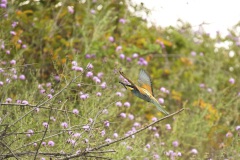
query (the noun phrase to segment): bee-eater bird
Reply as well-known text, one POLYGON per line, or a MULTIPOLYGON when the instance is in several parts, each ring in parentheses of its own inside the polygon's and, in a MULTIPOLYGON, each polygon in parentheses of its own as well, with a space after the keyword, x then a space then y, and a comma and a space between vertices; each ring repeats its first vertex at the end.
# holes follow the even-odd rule
POLYGON ((123 72, 119 71, 119 73, 131 84, 126 84, 122 82, 118 82, 120 83, 127 89, 131 91, 134 95, 146 101, 154 104, 157 108, 160 111, 167 115, 169 114, 168 112, 163 109, 163 108, 156 99, 157 98, 154 98, 153 90, 152 86, 152 82, 150 78, 146 72, 142 69, 141 68, 138 79, 139 86, 134 84, 131 80, 126 77, 123 72))

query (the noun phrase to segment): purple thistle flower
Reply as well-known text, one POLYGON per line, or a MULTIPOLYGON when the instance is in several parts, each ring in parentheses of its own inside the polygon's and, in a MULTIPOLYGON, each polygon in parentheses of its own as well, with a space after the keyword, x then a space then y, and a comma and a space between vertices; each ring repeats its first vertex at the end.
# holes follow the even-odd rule
POLYGON ((41 144, 42 146, 46 146, 46 142, 42 142, 41 144))
POLYGON ((12 99, 11 98, 7 98, 6 101, 6 103, 11 103, 12 101, 12 99))
POLYGON ((50 99, 52 99, 53 95, 52 97, 52 94, 48 94, 47 97, 50 99))
POLYGON ((165 87, 161 87, 160 90, 161 92, 165 93, 166 92, 166 88, 165 87))
POLYGON ((49 141, 48 144, 51 148, 52 147, 56 144, 52 141, 49 141))
POLYGON ((11 60, 10 63, 11 65, 15 65, 16 64, 16 60, 11 60))
POLYGON ((207 90, 210 94, 213 90, 211 88, 207 88, 207 90))
POLYGON ((17 75, 12 75, 12 77, 15 81, 18 77, 17 75))
POLYGON ((85 56, 88 60, 89 58, 90 60, 91 56, 90 54, 86 54, 85 56))
POLYGON ((111 42, 114 42, 114 37, 111 36, 107 39, 111 42))
POLYGON ((28 101, 24 100, 23 99, 22 104, 28 105, 29 104, 28 101))
POLYGON ((93 75, 93 74, 90 70, 88 73, 87 71, 86 77, 92 77, 93 75))
POLYGON ((34 131, 30 129, 28 130, 26 135, 28 136, 26 137, 31 137, 34 133, 34 131))
POLYGON ((126 149, 128 150, 132 150, 134 149, 130 146, 127 146, 126 149))
POLYGON ((234 78, 230 78, 229 81, 229 83, 234 84, 235 83, 235 79, 234 78))
POLYGON ((16 35, 16 32, 14 31, 10 31, 10 34, 14 36, 16 35))
POLYGON ((128 108, 129 107, 131 106, 130 102, 126 102, 125 101, 124 106, 128 108))
POLYGON ((164 99, 163 98, 159 98, 158 100, 160 104, 163 104, 164 103, 164 99))
POLYGON ((5 50, 3 49, 5 49, 5 45, 3 41, 2 43, 1 45, 1 49, 5 50))
POLYGON ((122 93, 120 92, 116 92, 116 95, 120 97, 122 96, 122 93))
POLYGON ((122 52, 119 57, 121 58, 119 59, 125 59, 125 56, 122 52))
POLYGON ((160 137, 159 133, 155 133, 154 136, 154 137, 159 138, 160 137))
POLYGON ((43 93, 47 92, 43 89, 41 89, 40 92, 41 94, 45 94, 43 93))
POLYGON ((154 153, 153 158, 157 160, 161 158, 160 157, 158 154, 155 154, 154 153))
POLYGON ((127 21, 123 18, 120 18, 119 21, 120 23, 125 24, 126 22, 127 21))
POLYGON ((105 130, 103 130, 101 131, 101 135, 103 138, 106 132, 105 131, 105 130))
POLYGON ((0 82, 0 86, 3 86, 4 84, 1 80, 0 82))
POLYGON ((99 72, 97 75, 98 78, 102 78, 103 74, 102 72, 99 72))
POLYGON ((8 54, 10 54, 10 50, 6 50, 6 54, 10 55, 8 54))
POLYGON ((138 63, 139 65, 143 66, 147 66, 148 64, 148 63, 144 58, 140 57, 138 63))
POLYGON ((37 107, 35 107, 35 112, 39 112, 41 110, 37 107))
POLYGON ((1 3, 0 6, 2 8, 7 8, 7 4, 1 3))
POLYGON ((126 113, 120 113, 120 117, 125 118, 126 118, 126 113))
POLYGON ((94 67, 90 62, 87 66, 88 69, 93 69, 94 67))
POLYGON ((116 106, 118 107, 121 107, 122 105, 122 103, 120 102, 116 102, 116 106))
POLYGON ((26 80, 25 75, 20 75, 19 78, 21 80, 25 80, 25 78, 26 80))
POLYGON ((235 131, 239 131, 240 129, 240 125, 239 125, 238 126, 237 125, 235 129, 237 130, 235 131))
POLYGON ((89 131, 90 127, 89 125, 85 125, 82 127, 85 131, 89 131))
POLYGON ((88 143, 90 141, 88 139, 84 139, 84 143, 88 143))
POLYGON ((6 83, 10 83, 11 81, 8 77, 6 80, 6 83))
POLYGON ((102 112, 104 114, 108 114, 108 110, 107 109, 103 109, 102 112))
POLYGON ((96 95, 99 97, 102 95, 101 92, 97 92, 96 95))
POLYGON ((128 118, 131 120, 135 119, 134 118, 134 115, 130 114, 128 114, 128 118))
POLYGON ((108 138, 104 141, 108 143, 112 142, 113 141, 109 138, 108 138))
POLYGON ((46 82, 46 87, 50 88, 52 85, 49 81, 47 84, 46 82))
POLYGON ((192 154, 198 154, 197 148, 196 150, 195 148, 190 151, 192 154))
POLYGON ((204 88, 206 86, 204 85, 206 84, 203 83, 199 84, 200 89, 201 88, 204 88))
POLYGON ((22 40, 20 38, 17 42, 20 44, 22 44, 22 40))
POLYGON ((78 109, 73 109, 72 113, 73 111, 73 114, 78 115, 79 113, 78 109))
POLYGON ((136 122, 132 125, 135 127, 140 127, 142 125, 140 123, 136 122))
POLYGON ((161 48, 165 48, 165 46, 163 42, 160 42, 160 44, 161 48))
POLYGON ((148 149, 152 148, 151 147, 150 144, 147 144, 146 147, 148 149))
POLYGON ((155 118, 154 116, 152 119, 152 122, 156 122, 157 120, 156 116, 155 118))
POLYGON ((129 62, 131 62, 133 60, 129 57, 128 57, 125 59, 129 62))
POLYGON ((106 82, 103 82, 101 85, 102 89, 105 89, 107 87, 106 82))
POLYGON ((89 96, 88 94, 83 94, 79 96, 81 97, 80 98, 84 100, 90 97, 89 96))
POLYGON ((48 123, 47 122, 43 122, 42 124, 46 129, 48 127, 48 123))
POLYGON ((71 14, 75 13, 74 12, 74 8, 75 7, 71 6, 66 7, 68 8, 68 12, 71 14))
POLYGON ((135 52, 132 56, 132 58, 138 58, 140 56, 136 53, 135 52))
POLYGON ((180 157, 182 156, 181 152, 177 152, 177 156, 180 157))
POLYGON ((93 120, 92 118, 88 118, 90 119, 88 120, 90 124, 94 121, 93 120))
POLYGON ((177 141, 173 141, 172 144, 174 147, 178 147, 179 146, 179 142, 177 141))
POLYGON ((72 136, 76 138, 81 137, 81 134, 77 132, 78 133, 76 133, 72 136))
POLYGON ((4 71, 4 69, 0 68, 0 73, 3 73, 4 71))
POLYGON ((170 124, 166 124, 165 126, 167 130, 171 130, 171 125, 170 124))
POLYGON ((114 133, 113 136, 114 138, 118 138, 118 134, 116 133, 114 133))
POLYGON ((51 120, 55 122, 57 120, 52 116, 51 115, 50 120, 51 120))
POLYGON ((117 52, 121 50, 122 50, 122 46, 117 46, 116 49, 117 52))
POLYGON ((110 125, 110 122, 108 121, 104 121, 104 125, 107 127, 111 126, 110 125))
POLYGON ((101 81, 98 77, 94 76, 93 79, 96 83, 101 83, 101 81))
POLYGON ((72 66, 77 66, 78 65, 76 61, 72 61, 72 66))
POLYGON ((60 81, 60 76, 56 75, 57 76, 54 76, 55 81, 60 81))
POLYGON ((96 11, 93 9, 90 10, 91 14, 96 14, 96 11))
POLYGON ((27 46, 28 45, 24 44, 22 46, 23 49, 27 48, 27 46))
POLYGON ((196 56, 198 54, 194 51, 192 51, 191 54, 192 56, 196 56))
POLYGON ((12 27, 15 28, 18 24, 19 23, 14 21, 12 24, 12 27))
POLYGON ((233 134, 230 132, 229 131, 226 135, 227 138, 229 138, 233 137, 233 134))
POLYGON ((68 126, 67 122, 62 122, 61 125, 63 128, 67 128, 68 126))
POLYGON ((21 104, 22 102, 22 100, 17 100, 16 102, 17 104, 21 104))

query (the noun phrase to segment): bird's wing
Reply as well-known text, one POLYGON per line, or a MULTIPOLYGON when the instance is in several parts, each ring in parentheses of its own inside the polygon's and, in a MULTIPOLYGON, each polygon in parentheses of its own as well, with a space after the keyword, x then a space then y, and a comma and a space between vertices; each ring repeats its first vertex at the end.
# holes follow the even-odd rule
POLYGON ((138 91, 138 87, 129 79, 125 76, 123 72, 119 71, 120 75, 122 75, 127 81, 128 79, 128 81, 131 85, 131 87, 137 89, 138 91))
POLYGON ((170 115, 169 114, 158 102, 155 98, 151 101, 157 108, 157 109, 166 115, 170 115))
POLYGON ((153 92, 152 83, 152 82, 148 74, 142 69, 141 68, 139 75, 138 81, 140 86, 141 87, 147 90, 150 94, 154 96, 153 92))

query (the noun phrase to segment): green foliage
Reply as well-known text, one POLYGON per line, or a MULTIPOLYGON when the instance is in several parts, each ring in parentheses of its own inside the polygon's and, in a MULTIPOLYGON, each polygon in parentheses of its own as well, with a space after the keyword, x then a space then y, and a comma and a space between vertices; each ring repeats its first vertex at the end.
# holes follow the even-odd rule
POLYGON ((0 95, 1 99, 0 110, 0 145, 1 159, 11 157, 27 159, 52 157, 56 158, 70 156, 80 152, 82 158, 139 159, 239 159, 240 112, 239 89, 239 49, 240 43, 238 30, 239 24, 233 27, 228 36, 212 38, 204 31, 194 32, 189 24, 179 21, 179 26, 175 27, 161 28, 155 26, 147 27, 147 22, 125 8, 130 5, 135 12, 143 11, 150 12, 143 5, 137 6, 125 1, 59 1, 49 1, 26 1, 8 2, 7 8, 0 8, 1 19, 0 24, 0 56, 0 95), (122 70, 128 78, 135 82, 140 68, 145 68, 152 78, 155 97, 164 101, 167 111, 172 113, 182 108, 186 108, 183 112, 158 123, 141 132, 126 139, 112 144, 113 141, 132 134, 142 127, 146 126, 154 120, 163 117, 152 104, 142 101, 126 91, 118 82, 124 80, 118 75, 118 70, 122 70), (107 144, 103 148, 96 149, 103 144, 107 144), (220 47, 224 44, 231 44, 226 47, 220 47))

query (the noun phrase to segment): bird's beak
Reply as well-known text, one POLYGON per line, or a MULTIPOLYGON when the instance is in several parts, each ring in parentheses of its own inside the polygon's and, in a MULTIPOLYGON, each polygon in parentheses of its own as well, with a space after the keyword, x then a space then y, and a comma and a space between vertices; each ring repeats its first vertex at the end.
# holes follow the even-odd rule
POLYGON ((124 85, 124 83, 119 81, 119 83, 123 85, 126 90, 127 88, 125 83, 124 85))
POLYGON ((134 86, 126 84, 122 82, 118 82, 123 85, 125 89, 132 90, 134 89, 134 86))

